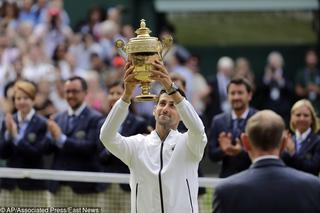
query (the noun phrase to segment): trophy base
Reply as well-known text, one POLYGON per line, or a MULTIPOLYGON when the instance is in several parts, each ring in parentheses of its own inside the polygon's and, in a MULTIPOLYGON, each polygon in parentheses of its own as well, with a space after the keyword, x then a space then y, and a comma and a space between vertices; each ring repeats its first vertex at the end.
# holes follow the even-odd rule
POLYGON ((157 98, 157 96, 155 95, 139 95, 135 97, 134 100, 136 102, 149 102, 151 101, 156 102, 157 98))

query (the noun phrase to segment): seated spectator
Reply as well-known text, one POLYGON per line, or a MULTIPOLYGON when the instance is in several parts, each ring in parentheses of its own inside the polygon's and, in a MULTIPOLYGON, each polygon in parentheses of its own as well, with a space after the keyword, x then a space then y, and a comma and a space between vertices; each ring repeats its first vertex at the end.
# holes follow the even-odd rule
POLYGON ((19 8, 18 7, 17 3, 13 1, 9 1, 7 0, 2 2, 0 10, 0 25, 1 29, 5 29, 7 31, 11 31, 16 29, 18 25, 19 8))

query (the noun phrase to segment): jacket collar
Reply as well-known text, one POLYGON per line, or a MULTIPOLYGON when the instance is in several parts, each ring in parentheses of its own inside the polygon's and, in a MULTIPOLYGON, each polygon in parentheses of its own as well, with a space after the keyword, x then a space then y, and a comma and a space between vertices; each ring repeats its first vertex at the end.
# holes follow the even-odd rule
POLYGON ((301 153, 306 153, 309 149, 315 145, 315 143, 316 143, 320 142, 315 138, 318 137, 317 135, 312 132, 310 132, 306 139, 302 141, 302 143, 301 147, 299 151, 301 153))
MULTIPOLYGON (((151 142, 155 142, 156 143, 160 142, 160 143, 162 142, 157 132, 155 131, 157 130, 153 130, 150 134, 151 140, 151 142)), ((176 130, 171 129, 168 135, 165 140, 166 141, 172 137, 172 136, 177 134, 179 132, 176 130)))
POLYGON ((285 165, 283 161, 279 159, 269 158, 265 159, 263 159, 259 160, 251 165, 250 168, 256 168, 267 167, 271 166, 284 167, 285 165))

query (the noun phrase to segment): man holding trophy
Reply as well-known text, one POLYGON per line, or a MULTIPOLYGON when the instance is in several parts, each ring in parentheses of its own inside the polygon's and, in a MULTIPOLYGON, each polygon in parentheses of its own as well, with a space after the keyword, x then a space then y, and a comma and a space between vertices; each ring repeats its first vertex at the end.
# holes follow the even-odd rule
POLYGON ((126 164, 130 170, 131 204, 131 212, 148 213, 170 213, 183 212, 198 213, 198 208, 197 198, 198 190, 198 176, 197 172, 199 163, 203 155, 207 140, 203 124, 196 112, 189 102, 183 97, 183 93, 172 81, 167 70, 161 61, 162 57, 160 53, 161 48, 155 48, 153 52, 152 45, 158 40, 149 36, 149 30, 142 19, 140 27, 137 31, 138 36, 134 40, 130 40, 128 45, 130 48, 124 48, 129 55, 127 63, 125 67, 124 86, 125 88, 122 97, 116 102, 101 128, 100 135, 100 139, 106 148, 126 164), (117 132, 127 115, 131 99, 134 91, 137 84, 141 85, 153 81, 158 81, 164 88, 157 97, 156 99, 142 90, 140 97, 136 98, 137 101, 144 101, 157 100, 153 112, 156 122, 155 130, 148 135, 136 135, 129 137, 123 137, 117 132), (185 133, 181 133, 176 130, 181 119, 189 131, 185 133), (136 64, 138 55, 140 62, 136 64), (142 44, 143 48, 136 47, 142 44), (130 51, 139 49, 139 52, 130 51), (143 35, 143 31, 148 33, 143 35), (146 53, 142 49, 147 49, 146 53), (145 62, 142 65, 141 60, 145 62), (143 78, 140 77, 143 72, 143 78), (145 59, 141 58, 145 55, 145 59))

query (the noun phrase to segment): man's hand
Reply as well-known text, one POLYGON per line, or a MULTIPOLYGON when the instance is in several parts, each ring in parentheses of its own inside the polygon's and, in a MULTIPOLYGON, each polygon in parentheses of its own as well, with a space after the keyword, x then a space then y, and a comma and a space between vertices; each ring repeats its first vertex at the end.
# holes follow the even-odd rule
POLYGON ((238 139, 236 139, 236 143, 237 142, 234 146, 232 143, 232 137, 231 133, 221 132, 218 139, 221 150, 227 155, 231 156, 235 156, 239 154, 242 150, 242 148, 241 141, 238 139))
POLYGON ((231 133, 221 132, 219 136, 218 140, 220 147, 223 152, 227 152, 226 151, 231 144, 232 137, 231 133))
POLYGON ((139 84, 139 81, 135 78, 136 74, 136 73, 132 72, 134 71, 134 67, 131 61, 128 61, 125 66, 124 69, 125 69, 124 80, 124 92, 122 96, 122 100, 127 103, 130 103, 130 100, 132 96, 134 91, 137 84, 139 84))
POLYGON ((239 138, 236 139, 236 144, 234 145, 231 144, 231 146, 228 151, 228 154, 231 156, 235 156, 239 154, 240 154, 241 150, 242 152, 242 147, 241 142, 239 138))
POLYGON ((158 60, 155 60, 152 64, 154 68, 155 69, 152 69, 150 77, 151 79, 159 82, 163 87, 167 92, 171 87, 172 83, 172 81, 169 74, 167 70, 163 64, 163 63, 158 60))
POLYGON ((61 136, 61 130, 57 123, 53 120, 52 119, 48 119, 48 120, 47 124, 48 130, 50 133, 52 137, 55 141, 59 140, 61 136))
MULTIPOLYGON (((172 85, 172 81, 170 76, 168 72, 163 63, 158 60, 155 60, 152 64, 154 69, 151 70, 150 80, 151 79, 157 81, 161 84, 166 91, 168 91, 170 90, 172 85)), ((176 104, 180 103, 183 99, 182 95, 178 92, 175 93, 171 95, 171 96, 176 104)))
POLYGON ((8 133, 9 131, 10 136, 14 138, 16 137, 18 133, 17 132, 17 126, 11 114, 9 113, 7 113, 5 119, 5 123, 8 133))

